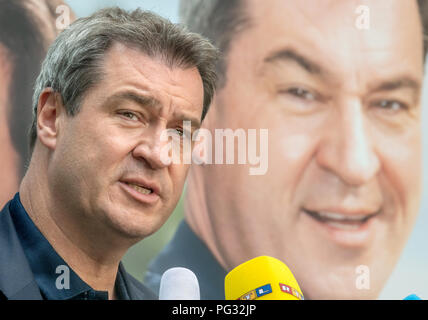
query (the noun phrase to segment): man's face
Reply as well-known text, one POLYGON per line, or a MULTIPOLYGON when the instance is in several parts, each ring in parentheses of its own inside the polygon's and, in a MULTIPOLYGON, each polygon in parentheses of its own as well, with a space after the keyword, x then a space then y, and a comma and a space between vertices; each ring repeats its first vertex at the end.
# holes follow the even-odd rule
POLYGON ((207 184, 215 186, 210 195, 210 215, 219 252, 228 268, 259 255, 270 255, 282 260, 290 267, 306 296, 314 299, 376 297, 393 268, 409 234, 417 214, 421 188, 421 124, 420 89, 423 75, 422 34, 416 1, 287 1, 279 0, 263 1, 251 0, 247 6, 251 25, 233 39, 228 56, 227 84, 218 92, 213 109, 205 121, 209 128, 267 128, 269 132, 269 165, 267 173, 261 176, 250 176, 245 165, 214 165, 203 168, 207 184), (360 14, 355 11, 360 4, 366 4, 370 12, 370 25, 368 30, 355 27, 360 14), (359 270, 369 270, 370 289, 358 287, 359 270))
POLYGON ((9 128, 9 118, 11 110, 10 100, 10 87, 12 76, 12 63, 7 50, 0 44, 0 144, 1 148, 0 161, 0 178, 1 182, 0 187, 0 209, 11 199, 18 188, 18 178, 19 164, 20 162, 19 157, 12 143, 9 128))
POLYGON ((58 116, 58 136, 49 171, 49 184, 56 199, 59 208, 66 208, 76 216, 71 218, 87 222, 94 232, 107 229, 113 235, 138 240, 154 232, 162 225, 172 212, 181 194, 189 165, 179 164, 164 165, 160 158, 161 149, 168 143, 162 141, 161 135, 164 130, 172 130, 176 135, 180 135, 184 120, 191 120, 195 130, 199 126, 203 103, 203 86, 201 78, 196 68, 183 69, 178 67, 169 68, 159 59, 151 58, 138 51, 116 44, 109 50, 102 65, 105 75, 102 80, 84 95, 79 113, 73 117, 62 115, 58 116))

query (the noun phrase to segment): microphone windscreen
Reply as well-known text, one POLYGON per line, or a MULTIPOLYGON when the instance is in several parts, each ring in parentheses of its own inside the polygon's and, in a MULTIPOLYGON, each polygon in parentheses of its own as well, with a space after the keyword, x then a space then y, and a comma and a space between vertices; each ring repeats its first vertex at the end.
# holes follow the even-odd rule
POLYGON ((266 256, 259 256, 238 266, 228 273, 225 279, 225 300, 305 300, 302 292, 295 278, 289 268, 281 261, 272 257, 266 256))
POLYGON ((407 296, 402 300, 422 300, 420 297, 415 294, 411 294, 407 296))
POLYGON ((184 268, 180 267, 176 267, 166 270, 162 276, 160 283, 159 300, 200 300, 200 293, 199 284, 196 276, 191 270, 184 268))

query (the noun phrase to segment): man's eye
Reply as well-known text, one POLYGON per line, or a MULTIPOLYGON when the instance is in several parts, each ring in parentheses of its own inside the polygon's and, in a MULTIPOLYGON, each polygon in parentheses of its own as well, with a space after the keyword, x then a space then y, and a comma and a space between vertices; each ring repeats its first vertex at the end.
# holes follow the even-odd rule
POLYGON ((185 130, 182 128, 176 128, 175 131, 182 137, 191 137, 192 133, 191 131, 185 130))
POLYGON ((408 109, 407 105, 399 101, 395 100, 378 100, 380 101, 375 101, 372 105, 379 108, 391 111, 397 111, 406 110, 408 109))
POLYGON ((138 116, 135 113, 127 111, 123 111, 125 112, 121 112, 120 114, 125 117, 131 120, 135 120, 134 121, 138 120, 138 116))
POLYGON ((187 131, 180 127, 176 127, 178 128, 170 129, 169 129, 171 133, 171 130, 173 134, 179 136, 179 137, 183 137, 188 138, 186 137, 191 137, 191 132, 187 131))
POLYGON ((285 90, 285 93, 289 94, 301 99, 308 100, 315 100, 315 94, 303 88, 299 87, 295 87, 285 90))

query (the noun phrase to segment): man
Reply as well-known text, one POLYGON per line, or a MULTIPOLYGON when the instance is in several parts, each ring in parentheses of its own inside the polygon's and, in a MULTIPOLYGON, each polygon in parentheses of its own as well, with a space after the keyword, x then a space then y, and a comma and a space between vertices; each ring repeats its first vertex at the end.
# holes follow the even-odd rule
MULTIPOLYGON (((0 171, 0 178, 2 182, 0 188, 0 208, 18 191, 19 183, 24 174, 29 151, 27 137, 27 132, 22 128, 27 128, 31 122, 31 111, 28 107, 31 103, 32 87, 40 69, 41 62, 46 53, 48 47, 60 30, 56 26, 56 20, 58 16, 55 9, 64 4, 61 0, 0 0, 0 131, 0 144, 1 148, 0 171)), ((73 13, 69 10, 69 20, 75 19, 73 13)))
POLYGON ((160 139, 164 132, 180 137, 183 133, 183 120, 190 121, 193 131, 198 128, 208 109, 214 89, 216 50, 208 41, 152 13, 139 10, 128 12, 116 8, 102 10, 87 18, 79 19, 59 35, 49 50, 36 83, 33 102, 33 124, 30 132, 32 155, 28 170, 15 197, 7 203, 0 215, 0 292, 9 299, 153 299, 154 295, 126 272, 120 262, 127 249, 140 240, 156 231, 167 219, 179 199, 189 165, 165 164, 158 153, 171 142, 160 139))
POLYGON ((423 40, 420 13, 426 13, 423 1, 286 1, 282 0, 262 1, 195 1, 182 1, 181 11, 183 19, 191 29, 211 38, 222 51, 223 57, 219 64, 219 84, 213 104, 214 110, 203 124, 211 132, 218 128, 269 129, 269 164, 267 173, 259 176, 249 175, 249 164, 194 166, 189 175, 185 207, 185 218, 171 242, 152 263, 146 276, 147 282, 155 291, 163 271, 175 265, 191 268, 199 279, 202 299, 224 299, 224 275, 238 265, 259 255, 269 255, 281 260, 290 267, 307 299, 376 299, 396 263, 417 216, 421 190, 421 112, 420 97, 423 74, 423 40))

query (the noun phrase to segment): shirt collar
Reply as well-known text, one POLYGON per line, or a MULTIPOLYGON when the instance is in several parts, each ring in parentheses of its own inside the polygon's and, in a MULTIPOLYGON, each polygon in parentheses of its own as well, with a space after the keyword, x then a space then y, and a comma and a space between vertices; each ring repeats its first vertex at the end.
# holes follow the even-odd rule
MULTIPOLYGON (((87 284, 73 271, 42 234, 28 215, 20 200, 19 193, 17 193, 11 203, 10 209, 12 218, 20 241, 36 281, 44 298, 50 300, 85 299, 108 299, 108 292, 104 291, 97 291, 93 289, 87 284)), ((122 275, 119 268, 115 286, 116 291, 119 299, 126 299, 128 296, 122 275)))

